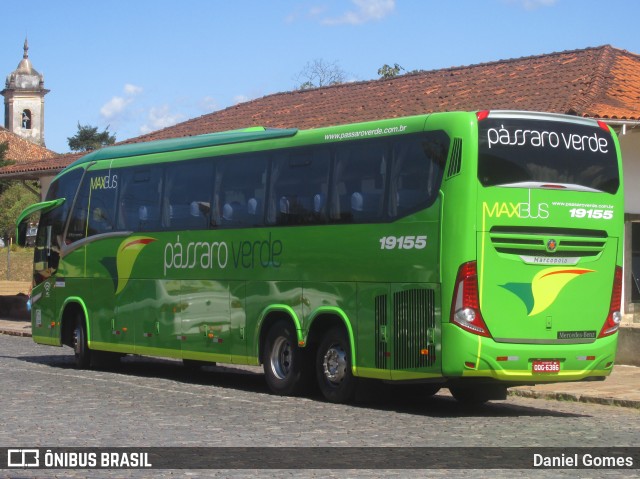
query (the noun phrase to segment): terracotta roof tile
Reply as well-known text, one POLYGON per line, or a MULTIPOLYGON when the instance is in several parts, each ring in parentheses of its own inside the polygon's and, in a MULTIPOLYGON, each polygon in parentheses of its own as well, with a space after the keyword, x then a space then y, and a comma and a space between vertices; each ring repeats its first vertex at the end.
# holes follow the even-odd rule
POLYGON ((38 159, 49 158, 57 155, 56 153, 46 148, 33 143, 17 135, 2 127, 0 127, 0 143, 8 143, 8 148, 6 156, 6 160, 12 160, 19 164, 23 165, 38 159))
MULTIPOLYGON (((332 125, 440 111, 495 109, 514 109, 571 114, 581 116, 613 119, 640 120, 640 56, 606 45, 599 47, 582 49, 402 75, 395 78, 349 83, 314 89, 277 93, 226 108, 173 126, 122 142, 130 143, 194 135, 254 126, 306 129, 332 125)), ((79 156, 71 153, 49 161, 42 160, 41 166, 44 171, 58 168, 75 160, 79 156)))
POLYGON ((0 169, 0 177, 7 178, 37 178, 46 175, 54 175, 63 169, 77 159, 86 153, 68 153, 70 154, 58 155, 47 158, 42 158, 27 162, 14 164, 0 169))

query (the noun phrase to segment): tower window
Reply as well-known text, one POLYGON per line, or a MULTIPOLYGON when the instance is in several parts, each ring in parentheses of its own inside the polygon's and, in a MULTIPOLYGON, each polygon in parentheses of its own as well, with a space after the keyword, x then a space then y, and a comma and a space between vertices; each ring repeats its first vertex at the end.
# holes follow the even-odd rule
POLYGON ((25 109, 22 113, 22 120, 21 124, 23 129, 28 129, 28 130, 32 128, 32 114, 30 110, 29 109, 25 109))

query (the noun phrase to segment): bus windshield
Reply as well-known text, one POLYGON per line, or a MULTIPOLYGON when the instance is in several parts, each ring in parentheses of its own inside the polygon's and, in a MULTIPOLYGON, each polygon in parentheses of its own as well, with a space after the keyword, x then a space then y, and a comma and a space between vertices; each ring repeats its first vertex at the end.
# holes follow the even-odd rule
POLYGON ((510 118, 488 118, 478 123, 479 140, 478 177, 483 186, 514 186, 535 187, 547 184, 560 185, 570 189, 616 193, 620 183, 619 179, 615 145, 610 133, 598 127, 572 122, 560 122, 532 119, 510 118))

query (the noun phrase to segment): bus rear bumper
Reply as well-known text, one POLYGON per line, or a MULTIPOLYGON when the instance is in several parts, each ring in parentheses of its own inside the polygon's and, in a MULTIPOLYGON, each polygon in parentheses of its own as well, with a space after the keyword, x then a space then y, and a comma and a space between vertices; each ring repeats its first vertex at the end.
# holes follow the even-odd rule
POLYGON ((617 334, 588 343, 578 344, 541 344, 499 343, 490 338, 478 336, 464 331, 453 324, 443 324, 443 375, 449 379, 460 378, 475 378, 514 384, 523 383, 530 384, 550 382, 577 381, 603 378, 609 375, 614 365, 617 342, 617 334))

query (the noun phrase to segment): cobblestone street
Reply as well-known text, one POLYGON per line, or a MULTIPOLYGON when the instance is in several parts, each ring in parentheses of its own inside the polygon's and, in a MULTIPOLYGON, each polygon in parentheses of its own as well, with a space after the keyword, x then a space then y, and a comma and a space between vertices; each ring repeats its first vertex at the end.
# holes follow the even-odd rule
MULTIPOLYGON (((0 432, 0 443, 10 447, 123 447, 197 446, 202 447, 237 446, 405 446, 428 447, 459 446, 505 446, 560 447, 635 446, 640 428, 640 415, 637 409, 515 397, 503 402, 494 402, 477 411, 465 410, 445 392, 425 402, 398 397, 398 390, 378 387, 365 391, 357 405, 331 405, 316 398, 293 398, 270 395, 259 368, 209 367, 199 372, 187 372, 180 362, 137 357, 126 358, 119 368, 108 371, 74 370, 70 349, 36 345, 28 338, 0 336, 0 377, 4 420, 0 432)), ((91 471, 102 477, 148 477, 150 472, 156 477, 164 477, 164 471, 91 471)), ((326 477, 329 472, 311 471, 281 471, 282 477, 326 477)), ((219 477, 255 477, 245 471, 218 472, 219 477)), ((381 471, 359 471, 347 477, 380 477, 381 471)), ((81 471, 66 471, 54 477, 86 477, 81 471)), ((213 471, 195 471, 188 477, 211 477, 213 471)), ((51 471, 28 471, 36 477, 52 477, 51 471)), ((477 471, 480 476, 504 477, 493 471, 477 471)), ((258 471, 259 477, 272 477, 274 471, 258 471)), ((448 477, 463 476, 462 471, 449 471, 448 477)), ((402 478, 409 471, 394 471, 402 478)), ((506 470, 505 477, 512 477, 514 471, 506 470)), ((344 475, 336 470, 336 478, 344 475)))

